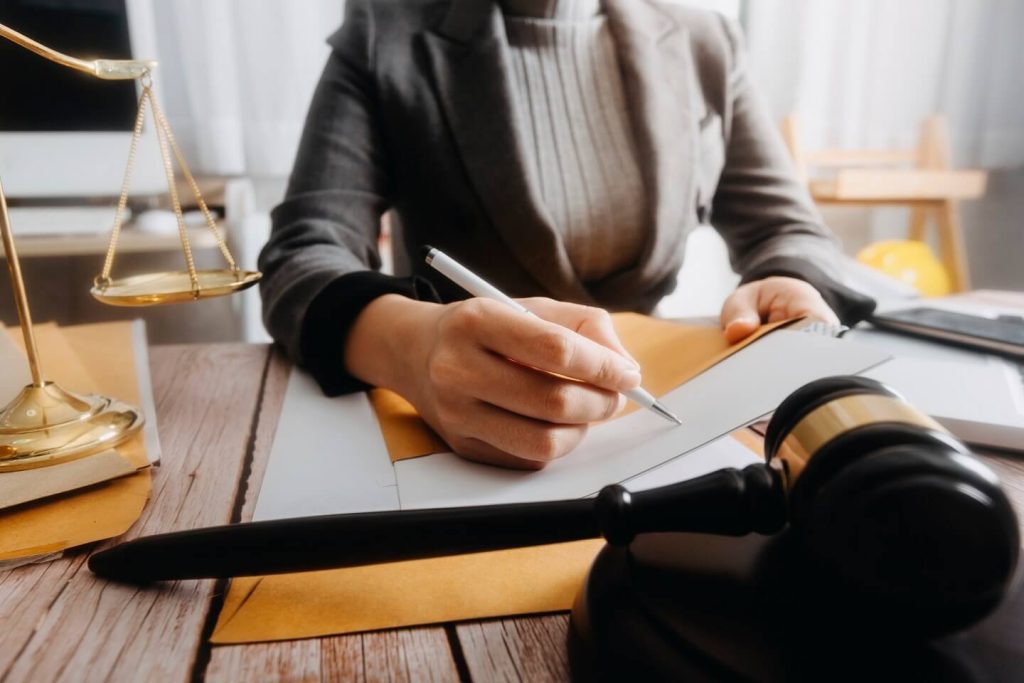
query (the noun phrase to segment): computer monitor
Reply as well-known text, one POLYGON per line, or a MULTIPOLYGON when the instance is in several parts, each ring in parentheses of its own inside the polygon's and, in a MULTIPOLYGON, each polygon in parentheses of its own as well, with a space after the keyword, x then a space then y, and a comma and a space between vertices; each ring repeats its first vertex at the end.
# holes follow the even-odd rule
MULTIPOLYGON (((122 182, 139 93, 135 81, 104 81, 50 62, 10 42, 0 39, 0 174, 6 194, 13 199, 99 199, 118 196, 122 182)), ((0 22, 56 50, 76 57, 158 59, 151 0, 0 0, 0 22)), ((151 195, 166 190, 166 182, 150 118, 140 143, 131 192, 151 195)))

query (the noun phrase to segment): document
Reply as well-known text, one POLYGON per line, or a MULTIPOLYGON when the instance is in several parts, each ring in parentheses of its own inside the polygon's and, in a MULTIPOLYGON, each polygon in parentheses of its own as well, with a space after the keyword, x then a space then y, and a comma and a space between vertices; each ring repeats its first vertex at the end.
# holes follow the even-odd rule
POLYGON ((846 337, 894 355, 892 360, 869 371, 867 375, 888 385, 899 392, 913 405, 933 418, 961 440, 976 446, 1024 451, 1024 381, 1012 361, 992 355, 938 344, 871 328, 853 330, 846 337))
MULTIPOLYGON (((441 622, 569 610, 597 552, 605 545, 599 538, 566 543, 359 567, 233 579, 210 641, 216 644, 240 643, 312 637, 441 622)), ((691 478, 725 467, 741 468, 759 460, 758 456, 731 437, 725 437, 629 481, 629 487, 638 490, 691 478)), ((347 506, 334 495, 334 506, 347 506)), ((269 512, 265 506, 258 514, 269 512)))
POLYGON ((325 397, 313 378, 301 371, 293 370, 290 376, 280 417, 253 516, 253 522, 305 516, 393 510, 400 508, 394 471, 378 424, 365 392, 332 398, 325 397))
POLYGON ((781 328, 750 344, 663 396, 663 403, 682 418, 683 426, 673 426, 646 411, 637 411, 592 428, 577 450, 540 471, 528 472, 504 469, 467 461, 449 452, 391 462, 379 426, 364 394, 325 399, 312 379, 300 372, 292 372, 267 470, 253 518, 263 520, 318 514, 508 503, 583 497, 595 494, 605 484, 630 481, 769 414, 789 394, 806 383, 825 376, 860 373, 888 359, 888 353, 856 343, 781 328))
MULTIPOLYGON (((256 521, 301 516, 589 496, 608 483, 619 482, 636 491, 694 478, 727 467, 743 468, 762 458, 727 434, 761 417, 802 384, 827 375, 857 373, 884 361, 888 354, 858 344, 779 329, 721 359, 726 346, 716 328, 704 328, 692 336, 653 350, 693 378, 680 386, 665 384, 672 371, 657 375, 651 366, 644 383, 685 421, 677 429, 646 411, 635 411, 593 428, 577 450, 540 472, 510 471, 466 461, 448 452, 410 458, 409 444, 423 444, 422 438, 404 439, 400 458, 390 451, 366 393, 327 399, 307 374, 293 371, 254 515, 256 521)), ((602 540, 587 541, 359 567, 233 580, 211 640, 216 643, 235 643, 309 637, 430 623, 569 609, 602 540)), ((641 341, 654 343, 648 325, 635 319, 641 341)), ((626 342, 632 353, 643 352, 626 342)))
POLYGON ((888 359, 888 354, 853 342, 784 329, 773 331, 659 399, 683 421, 683 425, 675 427, 642 410, 591 428, 582 443, 571 454, 536 472, 509 470, 468 462, 451 452, 396 462, 395 472, 402 509, 526 502, 590 496, 608 483, 623 482, 688 453, 772 412, 789 394, 810 381, 830 375, 855 374, 869 369, 888 359))
MULTIPOLYGON (((159 452, 155 432, 138 435, 108 453, 48 468, 2 474, 12 503, 24 502, 26 496, 44 496, 113 478, 100 485, 63 493, 58 497, 44 503, 0 510, 0 567, 7 568, 78 545, 121 535, 139 518, 150 492, 150 474, 148 470, 152 455, 159 452), (39 478, 31 486, 27 480, 39 478)), ((79 393, 100 393, 118 397, 133 404, 152 405, 152 399, 143 397, 149 393, 148 377, 138 377, 138 362, 126 362, 138 348, 143 337, 141 323, 103 323, 58 329, 54 324, 42 324, 35 327, 37 341, 48 377, 79 393)), ((28 380, 27 363, 14 344, 0 343, 0 362, 9 372, 0 373, 0 403, 7 403, 28 380)), ((17 335, 18 330, 0 330, 5 335, 17 335)))

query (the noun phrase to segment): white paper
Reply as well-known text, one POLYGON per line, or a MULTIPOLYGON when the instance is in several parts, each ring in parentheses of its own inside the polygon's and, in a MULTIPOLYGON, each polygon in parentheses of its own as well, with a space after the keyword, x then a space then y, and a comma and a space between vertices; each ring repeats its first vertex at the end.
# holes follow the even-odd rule
POLYGON ((890 353, 894 356, 893 360, 865 374, 887 384, 901 393, 913 405, 934 418, 958 438, 975 445, 1024 451, 1024 384, 1015 366, 1010 362, 993 355, 872 328, 851 330, 847 337, 890 353))
POLYGON ((860 373, 890 358, 885 352, 854 342, 787 330, 777 330, 729 357, 662 398, 664 405, 682 418, 683 426, 673 426, 648 411, 640 411, 592 428, 575 451, 538 472, 510 470, 469 462, 449 452, 402 461, 394 464, 403 509, 523 502, 582 497, 593 494, 606 484, 627 480, 692 451, 773 411, 782 400, 802 385, 825 376, 860 373))
POLYGON ((156 417, 156 409, 151 378, 148 351, 148 342, 145 321, 141 319, 134 319, 132 327, 135 367, 142 412, 145 418, 143 429, 144 444, 148 461, 152 464, 158 463, 162 456, 156 417))
POLYGON ((883 350, 896 358, 917 358, 926 360, 950 362, 962 364, 964 368, 987 365, 988 359, 987 354, 957 346, 927 341, 909 335, 892 332, 870 327, 859 327, 846 332, 844 339, 855 341, 883 350))
POLYGON ((1021 383, 1016 371, 1000 359, 990 358, 981 363, 964 364, 901 356, 865 374, 883 382, 899 392, 913 405, 933 418, 962 440, 977 445, 1024 451, 1024 415, 1021 383))
POLYGON ((621 483, 631 491, 640 491, 667 485, 695 478, 725 468, 742 469, 752 464, 764 462, 764 459, 730 436, 724 436, 681 457, 675 458, 659 466, 621 483))
POLYGON ((0 407, 4 406, 14 399, 23 388, 32 381, 26 357, 17 346, 9 337, 3 325, 0 323, 0 407))
MULTIPOLYGON (((150 371, 145 320, 135 319, 132 323, 132 338, 136 376, 141 405, 139 406, 145 419, 143 429, 144 444, 148 461, 153 464, 160 460, 161 452, 156 416, 156 410, 150 371)), ((2 325, 0 325, 0 408, 13 400, 22 389, 31 382, 31 375, 25 355, 7 335, 2 325)), ((76 391, 76 387, 66 387, 72 391, 76 391)))
POLYGON ((305 373, 293 370, 289 379, 281 414, 253 517, 254 521, 295 517, 398 509, 399 503, 393 470, 376 417, 366 395, 362 393, 332 398, 325 397, 313 379, 305 373))

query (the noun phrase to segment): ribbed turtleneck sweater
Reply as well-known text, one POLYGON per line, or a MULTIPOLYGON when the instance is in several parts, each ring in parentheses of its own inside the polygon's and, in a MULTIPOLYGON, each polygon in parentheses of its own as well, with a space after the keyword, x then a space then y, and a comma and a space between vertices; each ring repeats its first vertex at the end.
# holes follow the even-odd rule
POLYGON ((582 282, 595 281, 635 264, 644 245, 647 217, 643 184, 614 42, 598 0, 500 0, 511 54, 510 77, 519 126, 525 142, 527 163, 533 182, 554 225, 561 234, 568 256, 582 282))

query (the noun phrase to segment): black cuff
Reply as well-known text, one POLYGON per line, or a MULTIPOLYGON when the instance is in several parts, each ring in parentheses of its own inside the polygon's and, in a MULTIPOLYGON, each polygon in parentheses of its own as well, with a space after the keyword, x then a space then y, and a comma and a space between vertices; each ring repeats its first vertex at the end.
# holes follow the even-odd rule
POLYGON ((772 276, 792 277, 807 282, 816 288, 844 325, 852 326, 865 319, 874 311, 876 304, 875 300, 836 281, 819 268, 809 261, 795 257, 777 256, 766 260, 742 276, 741 284, 763 279, 772 276))
POLYGON ((323 289, 309 305, 303 323, 300 341, 303 364, 316 380, 326 395, 333 396, 365 390, 370 386, 355 378, 344 369, 343 350, 352 324, 365 307, 378 297, 388 294, 399 294, 415 300, 440 301, 437 293, 428 281, 419 277, 400 278, 373 271, 359 271, 340 276, 323 289))

